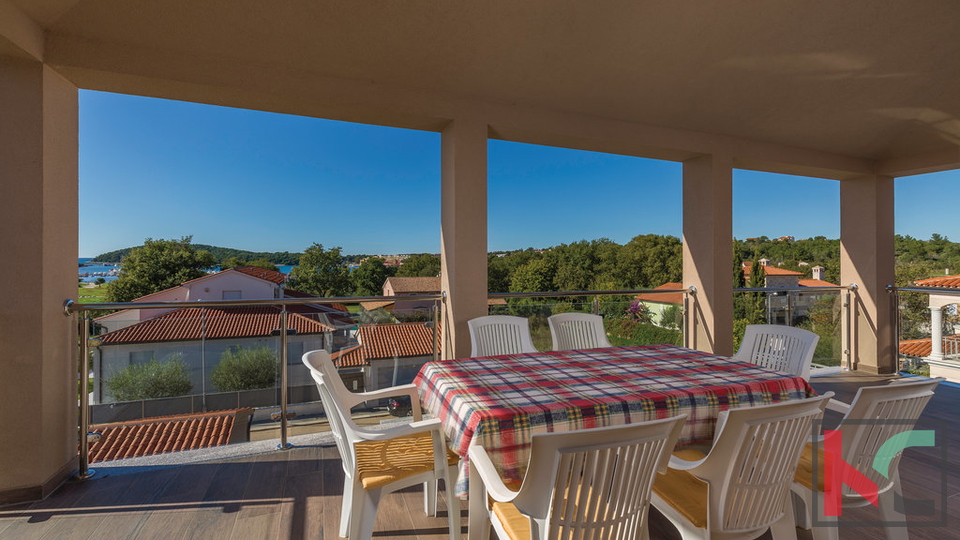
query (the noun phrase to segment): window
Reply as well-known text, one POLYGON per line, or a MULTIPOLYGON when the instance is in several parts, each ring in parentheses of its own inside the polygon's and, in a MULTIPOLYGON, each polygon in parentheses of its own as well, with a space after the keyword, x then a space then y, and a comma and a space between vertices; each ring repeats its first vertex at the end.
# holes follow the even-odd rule
POLYGON ((238 300, 242 299, 242 291, 238 290, 224 290, 222 293, 222 300, 238 300))

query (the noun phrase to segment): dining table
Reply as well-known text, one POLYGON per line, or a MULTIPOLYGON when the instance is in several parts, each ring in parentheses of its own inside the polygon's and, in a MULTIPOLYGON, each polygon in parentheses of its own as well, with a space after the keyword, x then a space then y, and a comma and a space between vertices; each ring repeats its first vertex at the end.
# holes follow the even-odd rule
POLYGON ((475 444, 483 446, 506 482, 520 482, 526 469, 532 435, 539 433, 568 431, 648 421, 683 414, 688 414, 678 445, 710 443, 719 413, 727 409, 803 399, 817 395, 804 378, 701 351, 672 345, 636 346, 542 352, 434 361, 425 363, 414 380, 425 413, 440 419, 449 446, 461 457, 456 494, 462 497, 468 493, 468 449, 475 444))

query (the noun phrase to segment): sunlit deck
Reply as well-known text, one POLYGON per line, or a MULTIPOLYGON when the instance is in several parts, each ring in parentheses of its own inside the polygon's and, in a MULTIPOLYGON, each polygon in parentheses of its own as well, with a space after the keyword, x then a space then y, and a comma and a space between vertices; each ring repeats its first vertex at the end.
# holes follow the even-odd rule
MULTIPOLYGON (((110 476, 66 484, 47 499, 36 503, 0 508, 0 539, 185 539, 189 538, 336 539, 342 488, 342 471, 335 447, 309 446, 230 460, 166 468, 145 472, 110 476)), ((378 538, 439 539, 446 537, 445 508, 442 502, 440 516, 432 519, 423 515, 421 490, 415 488, 386 497, 379 511, 374 534, 378 538)), ((935 499, 940 510, 941 475, 934 451, 908 450, 900 466, 906 496, 915 499, 935 499)), ((957 509, 960 490, 958 446, 960 435, 955 429, 939 433, 948 450, 946 515, 951 524, 960 514, 957 509)), ((834 390, 843 401, 850 401, 858 386, 882 383, 889 376, 833 375, 813 379, 813 386, 820 392, 834 390)), ((926 411, 925 418, 945 421, 951 426, 960 421, 960 387, 941 385, 926 411)), ((913 539, 960 538, 960 532, 945 526, 916 526, 910 532, 913 539)), ((651 517, 651 538, 680 538, 670 525, 653 511, 651 517)), ((880 527, 842 528, 841 538, 885 538, 880 527)), ((878 518, 874 508, 844 512, 844 520, 869 520, 878 518)), ((466 535, 466 502, 461 502, 463 531, 466 535)), ((800 539, 810 539, 810 533, 798 530, 800 539)))

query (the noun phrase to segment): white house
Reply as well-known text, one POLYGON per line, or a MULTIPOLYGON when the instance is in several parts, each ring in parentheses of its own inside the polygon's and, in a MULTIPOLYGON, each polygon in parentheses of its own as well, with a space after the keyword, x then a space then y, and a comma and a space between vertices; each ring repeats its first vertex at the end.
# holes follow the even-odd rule
MULTIPOLYGON (((114 372, 132 365, 179 356, 189 370, 194 393, 215 392, 215 387, 210 382, 210 374, 218 364, 221 355, 231 347, 253 348, 263 346, 279 353, 280 342, 275 333, 281 326, 279 309, 272 306, 248 306, 232 308, 189 307, 172 310, 150 319, 98 336, 99 345, 95 347, 93 361, 94 383, 94 404, 111 401, 106 382, 114 372)), ((334 328, 294 312, 288 316, 288 327, 296 331, 288 337, 288 359, 289 387, 313 385, 312 381, 300 359, 305 351, 323 348, 332 350, 334 328)))
MULTIPOLYGON (((342 372, 363 372, 364 390, 372 390, 411 382, 423 364, 434 359, 435 341, 434 331, 431 323, 417 322, 408 323, 360 325, 356 335, 359 344, 334 353, 331 358, 342 372)), ((438 327, 436 339, 438 343, 440 338, 438 327)))

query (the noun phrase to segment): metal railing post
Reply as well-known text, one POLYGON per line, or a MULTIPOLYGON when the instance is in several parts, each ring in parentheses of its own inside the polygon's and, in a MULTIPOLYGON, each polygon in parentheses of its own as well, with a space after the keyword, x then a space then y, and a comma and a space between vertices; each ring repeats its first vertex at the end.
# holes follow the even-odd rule
POLYGON ((592 301, 592 314, 597 315, 601 314, 600 313, 599 306, 599 299, 598 297, 594 297, 592 301))
POLYGON ((80 480, 85 480, 95 475, 95 470, 89 468, 89 436, 90 415, 88 385, 90 367, 89 362, 90 351, 89 346, 91 320, 87 311, 84 317, 78 319, 80 325, 81 345, 81 353, 79 387, 79 397, 80 423, 78 432, 80 441, 79 468, 76 478, 80 480))
POLYGON ((280 316, 281 327, 280 332, 281 345, 280 349, 281 363, 280 371, 281 397, 280 402, 281 424, 281 441, 277 448, 281 450, 285 450, 293 447, 288 441, 288 420, 287 416, 288 396, 288 368, 287 364, 288 348, 287 337, 288 339, 288 313, 286 309, 286 305, 282 305, 280 316))
POLYGON ((433 361, 435 362, 439 361, 439 333, 440 329, 439 324, 439 303, 434 301, 432 310, 433 324, 433 361))

